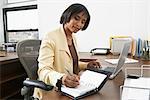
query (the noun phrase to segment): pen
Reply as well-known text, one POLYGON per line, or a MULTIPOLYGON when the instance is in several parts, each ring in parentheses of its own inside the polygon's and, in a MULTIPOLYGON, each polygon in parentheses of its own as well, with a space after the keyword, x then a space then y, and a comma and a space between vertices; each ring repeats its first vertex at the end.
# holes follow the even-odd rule
POLYGON ((69 75, 73 75, 69 72, 70 71, 66 69, 66 70, 69 75))
POLYGON ((79 78, 70 73, 69 70, 65 69, 69 75, 75 77, 79 82, 79 78))

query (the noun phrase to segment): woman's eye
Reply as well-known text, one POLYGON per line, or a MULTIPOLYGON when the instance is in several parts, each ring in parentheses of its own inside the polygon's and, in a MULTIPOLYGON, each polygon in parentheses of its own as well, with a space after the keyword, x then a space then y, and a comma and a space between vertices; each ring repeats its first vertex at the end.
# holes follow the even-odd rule
POLYGON ((82 24, 85 24, 86 22, 87 21, 82 21, 82 24))
POLYGON ((75 20, 79 20, 81 18, 77 17, 74 17, 75 20))

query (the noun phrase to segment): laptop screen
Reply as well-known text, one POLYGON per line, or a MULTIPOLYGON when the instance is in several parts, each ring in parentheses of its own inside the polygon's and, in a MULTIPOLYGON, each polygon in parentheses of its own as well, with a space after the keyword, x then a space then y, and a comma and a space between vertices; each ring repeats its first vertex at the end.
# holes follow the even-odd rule
POLYGON ((125 62, 126 57, 127 59, 128 52, 130 48, 131 42, 126 42, 128 43, 125 43, 122 51, 119 57, 118 63, 116 68, 114 72, 113 71, 114 74, 119 72, 124 64, 125 62))

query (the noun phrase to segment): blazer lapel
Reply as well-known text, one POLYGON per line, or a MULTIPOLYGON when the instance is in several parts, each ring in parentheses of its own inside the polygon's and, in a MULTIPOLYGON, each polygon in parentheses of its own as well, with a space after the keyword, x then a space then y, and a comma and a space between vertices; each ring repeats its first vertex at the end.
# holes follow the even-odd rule
POLYGON ((66 37, 65 33, 63 29, 63 27, 61 27, 59 31, 61 32, 59 33, 61 33, 59 37, 61 37, 59 40, 61 44, 60 45, 60 50, 62 50, 66 51, 66 52, 69 56, 71 59, 71 54, 68 46, 66 37))
POLYGON ((79 59, 79 55, 77 46, 77 42, 75 37, 73 33, 72 37, 73 35, 73 41, 77 54, 77 55, 79 59))

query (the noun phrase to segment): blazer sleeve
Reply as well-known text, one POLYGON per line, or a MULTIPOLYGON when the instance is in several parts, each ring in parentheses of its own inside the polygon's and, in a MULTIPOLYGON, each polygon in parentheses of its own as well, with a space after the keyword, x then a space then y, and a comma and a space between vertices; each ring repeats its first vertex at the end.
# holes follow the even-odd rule
POLYGON ((53 41, 52 40, 44 39, 43 39, 40 49, 38 61, 39 61, 38 67, 39 65, 38 73, 39 79, 43 81, 48 84, 52 84, 52 85, 56 86, 57 79, 59 79, 65 74, 57 72, 54 70, 53 62, 54 64, 54 52, 55 48, 54 44, 55 45, 53 41))
POLYGON ((83 62, 79 61, 79 69, 81 70, 85 70, 87 67, 88 62, 87 64, 87 62, 83 62))

